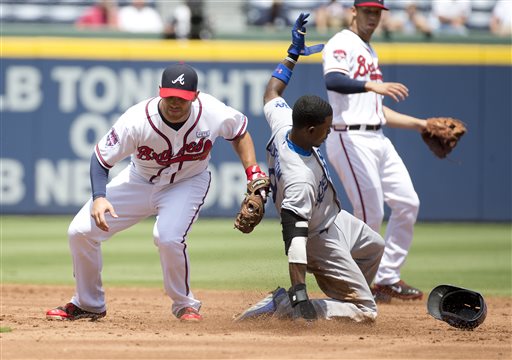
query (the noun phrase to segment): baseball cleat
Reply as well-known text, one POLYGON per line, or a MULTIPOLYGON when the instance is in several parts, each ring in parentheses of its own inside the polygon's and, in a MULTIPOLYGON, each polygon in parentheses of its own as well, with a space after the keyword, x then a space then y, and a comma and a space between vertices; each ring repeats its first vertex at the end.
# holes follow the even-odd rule
POLYGON ((55 308, 47 311, 46 315, 46 319, 51 320, 75 320, 87 318, 93 321, 106 316, 106 311, 100 313, 96 313, 84 310, 80 308, 72 303, 67 303, 66 305, 55 308))
POLYGON ((392 298, 395 298, 403 300, 421 300, 423 296, 423 292, 422 291, 407 284, 402 280, 401 280, 396 283, 391 285, 373 285, 372 291, 374 298, 376 302, 386 303, 390 302, 392 298))
POLYGON ((183 322, 198 322, 203 320, 202 315, 195 309, 191 307, 186 307, 179 310, 176 315, 179 320, 183 322))
POLYGON ((283 288, 279 287, 269 294, 263 299, 254 305, 234 317, 234 321, 240 321, 249 319, 264 318, 262 317, 272 316, 275 312, 277 308, 277 303, 276 299, 280 298, 283 296, 287 296, 287 291, 283 288))

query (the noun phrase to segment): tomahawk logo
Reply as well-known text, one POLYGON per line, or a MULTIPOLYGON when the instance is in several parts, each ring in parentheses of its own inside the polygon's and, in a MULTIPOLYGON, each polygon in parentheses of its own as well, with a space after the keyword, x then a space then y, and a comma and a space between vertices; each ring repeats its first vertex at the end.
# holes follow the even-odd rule
POLYGON ((182 75, 179 75, 176 79, 172 81, 172 84, 176 84, 178 81, 182 87, 185 83, 184 76, 184 74, 180 74, 182 75))

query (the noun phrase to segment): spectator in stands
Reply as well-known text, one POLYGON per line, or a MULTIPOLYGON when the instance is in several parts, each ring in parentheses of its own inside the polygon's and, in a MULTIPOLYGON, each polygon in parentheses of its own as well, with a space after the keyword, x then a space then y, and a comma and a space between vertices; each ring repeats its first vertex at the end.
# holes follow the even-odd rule
POLYGON ((431 37, 432 31, 427 18, 418 10, 417 1, 413 0, 401 1, 403 7, 403 11, 383 12, 381 22, 382 31, 386 34, 395 33, 400 33, 410 35, 421 33, 427 37, 431 37))
POLYGON ((489 25, 491 33, 501 36, 512 36, 512 0, 499 0, 495 3, 489 25))
POLYGON ((205 15, 204 6, 204 0, 187 0, 187 4, 188 4, 191 10, 191 30, 190 39, 206 39, 212 37, 212 33, 210 21, 209 16, 205 15))
POLYGON ((468 0, 437 0, 432 2, 431 9, 431 25, 434 31, 435 32, 443 34, 458 35, 467 35, 467 30, 466 23, 471 13, 471 2, 468 0))
POLYGON ((190 35, 191 31, 191 9, 186 3, 182 3, 177 5, 172 14, 170 18, 166 21, 164 29, 164 38, 169 39, 188 39, 190 35))
POLYGON ((350 24, 351 18, 350 8, 345 8, 342 3, 337 0, 330 0, 328 3, 321 5, 315 10, 314 17, 316 25, 316 30, 321 34, 326 34, 329 30, 333 30, 338 31, 343 28, 347 27, 350 24))
POLYGON ((131 5, 125 6, 120 9, 118 17, 119 26, 119 30, 136 33, 155 33, 162 34, 164 31, 164 26, 163 21, 159 14, 154 7, 147 4, 145 0, 132 0, 131 5))
POLYGON ((203 0, 186 0, 175 8, 169 20, 166 22, 163 36, 167 39, 206 39, 212 37, 211 28, 208 19, 204 14, 204 4, 203 0))
POLYGON ((98 0, 94 5, 86 9, 86 11, 76 20, 75 25, 79 28, 106 28, 117 29, 118 26, 117 21, 117 5, 115 0, 98 0))
POLYGON ((283 28, 288 25, 288 22, 285 7, 284 0, 273 0, 268 10, 268 15, 266 23, 267 26, 274 26, 279 28, 283 28))

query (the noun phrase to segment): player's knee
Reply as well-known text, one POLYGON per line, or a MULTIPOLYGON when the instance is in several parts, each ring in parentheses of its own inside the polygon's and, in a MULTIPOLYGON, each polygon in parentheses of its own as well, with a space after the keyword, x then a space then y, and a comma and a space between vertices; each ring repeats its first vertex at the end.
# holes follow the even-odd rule
POLYGON ((368 245, 368 249, 371 254, 377 256, 375 257, 380 257, 383 255, 385 247, 385 241, 381 235, 377 232, 369 228, 367 229, 369 238, 368 245))
POLYGON ((419 198, 415 193, 413 197, 412 195, 408 200, 408 201, 403 203, 403 212, 404 216, 408 218, 411 222, 415 222, 419 212, 420 202, 419 198))
POLYGON ((392 202, 389 205, 391 209, 392 213, 401 218, 406 219, 410 221, 415 221, 419 212, 420 202, 419 198, 416 193, 414 193, 402 201, 392 202))
POLYGON ((84 232, 76 221, 72 221, 68 228, 68 233, 67 231, 69 242, 71 243, 77 241, 84 238, 85 237, 84 232))
POLYGON ((162 248, 160 247, 173 248, 178 248, 183 249, 184 244, 183 243, 183 238, 181 238, 170 236, 154 236, 154 242, 157 247, 162 248))
POLYGON ((415 218, 417 217, 419 210, 420 206, 420 202, 419 198, 415 193, 415 196, 411 204, 411 206, 413 210, 415 218))
POLYGON ((91 236, 91 232, 85 231, 79 226, 74 226, 72 222, 68 229, 68 240, 70 249, 73 253, 77 253, 88 252, 99 247, 103 239, 99 239, 91 236))
POLYGON ((384 217, 384 210, 382 204, 368 204, 364 207, 358 208, 354 208, 354 215, 370 226, 374 231, 379 231, 383 221, 384 217))
POLYGON ((379 234, 375 233, 376 235, 373 240, 372 243, 372 247, 374 254, 378 255, 379 259, 380 258, 383 256, 385 248, 385 241, 379 234))

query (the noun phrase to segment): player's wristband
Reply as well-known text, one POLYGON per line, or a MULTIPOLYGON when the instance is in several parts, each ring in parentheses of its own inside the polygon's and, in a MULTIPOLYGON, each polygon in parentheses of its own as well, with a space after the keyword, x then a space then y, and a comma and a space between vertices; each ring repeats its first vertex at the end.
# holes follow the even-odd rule
POLYGON ((287 59, 290 58, 291 60, 295 60, 293 61, 292 62, 296 63, 299 57, 300 56, 295 54, 289 53, 288 54, 287 59))
POLYGON ((93 201, 99 198, 104 198, 106 197, 106 193, 98 193, 96 194, 97 193, 93 194, 93 201))
POLYGON ((286 84, 288 84, 292 74, 292 70, 280 63, 276 68, 272 74, 272 77, 274 77, 282 81, 286 84))
POLYGON ((297 62, 297 61, 289 56, 288 56, 284 59, 290 62, 295 65, 297 62))
POLYGON ((265 176, 265 174, 258 165, 251 165, 253 166, 249 166, 245 171, 247 178, 248 181, 251 181, 261 175, 265 176))

